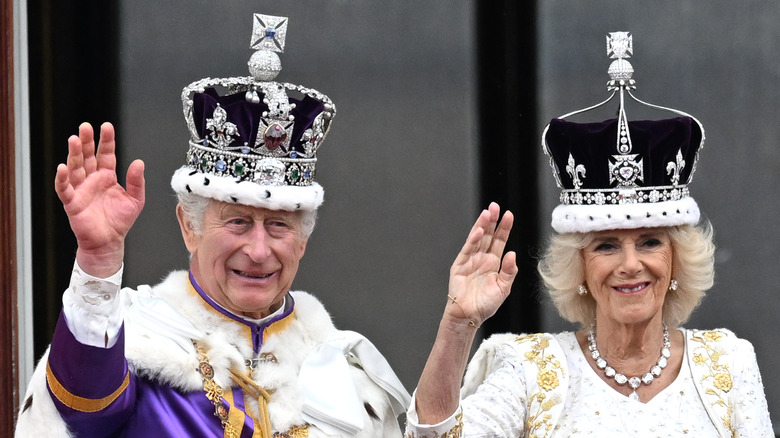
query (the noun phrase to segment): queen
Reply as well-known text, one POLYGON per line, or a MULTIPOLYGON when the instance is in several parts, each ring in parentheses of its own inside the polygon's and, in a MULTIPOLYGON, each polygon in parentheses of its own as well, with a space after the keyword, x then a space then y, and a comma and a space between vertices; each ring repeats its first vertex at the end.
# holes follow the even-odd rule
POLYGON ((630 34, 618 31, 607 36, 608 54, 615 59, 610 67, 609 98, 603 103, 551 120, 541 139, 561 191, 561 203, 551 215, 554 233, 537 267, 549 294, 562 317, 581 326, 576 332, 496 335, 484 341, 467 367, 467 359, 478 327, 497 310, 507 296, 517 270, 514 253, 502 254, 514 218, 508 211, 499 219, 499 207, 494 203, 479 216, 451 270, 448 299, 436 339, 408 412, 407 437, 488 437, 609 436, 721 436, 764 437, 773 436, 762 382, 752 345, 727 329, 699 330, 681 328, 713 283, 713 235, 711 225, 701 221, 699 209, 688 189, 705 136, 700 121, 683 112, 648 104, 634 97, 633 69, 627 59, 633 52, 630 34), (629 122, 624 105, 626 95, 645 105, 673 112, 673 118, 629 122), (594 123, 575 123, 564 119, 603 105, 618 96, 618 118, 594 123))

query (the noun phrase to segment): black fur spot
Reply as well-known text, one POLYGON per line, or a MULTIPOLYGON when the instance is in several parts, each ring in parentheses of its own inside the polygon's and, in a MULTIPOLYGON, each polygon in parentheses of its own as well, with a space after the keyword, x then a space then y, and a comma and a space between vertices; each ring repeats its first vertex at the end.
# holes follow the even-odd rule
POLYGON ((238 199, 235 197, 231 196, 231 200, 235 203, 238 203, 238 199))
POLYGON ((208 186, 210 184, 210 180, 208 178, 204 177, 204 181, 203 185, 206 186, 208 186))
POLYGON ((379 416, 377 415, 375 411, 372 407, 368 402, 364 402, 364 406, 367 412, 370 417, 376 420, 379 420, 379 416))
POLYGON ((189 173, 189 176, 192 176, 196 174, 197 173, 198 173, 197 171, 193 171, 189 173))
POLYGON ((31 407, 33 402, 33 396, 31 395, 25 400, 24 405, 21 412, 23 413, 31 407))
POLYGON ((266 197, 265 195, 266 199, 271 197, 271 192, 267 190, 265 192, 266 197))
POLYGON ((192 193, 192 191, 189 185, 186 185, 185 187, 188 193, 192 193))

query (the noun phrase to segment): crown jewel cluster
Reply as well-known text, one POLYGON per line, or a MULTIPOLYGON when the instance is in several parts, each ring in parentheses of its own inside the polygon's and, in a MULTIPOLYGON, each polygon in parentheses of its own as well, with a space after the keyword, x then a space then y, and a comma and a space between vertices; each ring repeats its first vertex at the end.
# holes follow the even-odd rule
POLYGON ((187 159, 187 164, 193 171, 234 178, 238 181, 250 181, 263 185, 309 186, 314 182, 316 159, 316 152, 323 142, 336 111, 334 105, 327 96, 315 90, 297 85, 272 81, 282 68, 277 52, 283 52, 288 21, 287 17, 277 17, 259 14, 254 14, 252 35, 250 47, 256 50, 248 62, 250 77, 207 78, 194 82, 183 89, 182 96, 184 117, 191 136, 187 159), (256 139, 242 138, 238 125, 239 121, 230 119, 230 113, 218 103, 211 114, 205 114, 205 133, 199 134, 198 127, 193 110, 195 94, 218 86, 226 90, 225 96, 237 94, 242 95, 247 103, 263 105, 264 111, 256 118, 256 139), (323 109, 313 120, 293 144, 293 131, 296 126, 296 117, 291 113, 296 107, 296 103, 291 102, 288 92, 293 92, 321 103, 323 109))

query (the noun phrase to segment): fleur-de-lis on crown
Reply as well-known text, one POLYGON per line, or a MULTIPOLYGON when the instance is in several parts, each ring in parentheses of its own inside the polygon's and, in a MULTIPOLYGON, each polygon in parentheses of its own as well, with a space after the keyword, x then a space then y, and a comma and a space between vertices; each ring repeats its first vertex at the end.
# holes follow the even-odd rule
POLYGON ((224 149, 231 143, 234 137, 238 136, 238 130, 236 125, 227 120, 228 116, 226 111, 218 104, 213 113, 213 117, 206 119, 207 124, 206 125, 207 129, 211 131, 210 137, 215 143, 218 148, 224 149))
POLYGON ((570 152, 569 156, 568 161, 566 168, 567 173, 572 177, 572 182, 574 189, 579 189, 583 184, 579 177, 581 173, 583 180, 586 174, 586 169, 584 165, 580 164, 576 164, 574 159, 570 152))
POLYGON ((681 170, 685 167, 686 163, 683 158, 681 151, 679 148, 676 158, 676 162, 668 162, 666 168, 667 174, 671 174, 671 180, 674 186, 677 186, 679 183, 681 170))

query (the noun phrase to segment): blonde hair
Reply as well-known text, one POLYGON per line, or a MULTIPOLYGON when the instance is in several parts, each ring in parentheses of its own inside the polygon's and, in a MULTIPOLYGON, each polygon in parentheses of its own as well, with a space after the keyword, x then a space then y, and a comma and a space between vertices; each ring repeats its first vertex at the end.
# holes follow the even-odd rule
MULTIPOLYGON (((667 293, 663 307, 663 319, 671 327, 676 327, 688 320, 694 309, 698 306, 708 289, 712 287, 714 280, 714 252, 713 233, 711 225, 707 222, 700 226, 686 225, 664 228, 670 239, 673 250, 673 277, 678 283, 678 290, 667 293)), ((556 308, 561 316, 568 321, 586 325, 595 320, 596 310, 596 303, 591 294, 581 296, 578 292, 579 286, 584 283, 585 276, 582 250, 594 240, 595 232, 589 233, 566 233, 553 235, 538 265, 538 271, 556 308)))

